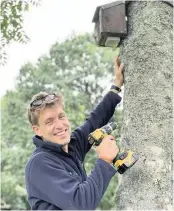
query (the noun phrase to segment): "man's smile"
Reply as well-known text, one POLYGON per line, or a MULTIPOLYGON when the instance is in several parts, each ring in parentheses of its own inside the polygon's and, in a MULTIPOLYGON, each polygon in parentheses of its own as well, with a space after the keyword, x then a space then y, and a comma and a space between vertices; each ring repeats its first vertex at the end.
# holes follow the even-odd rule
POLYGON ((66 130, 62 130, 54 134, 56 136, 60 136, 58 137, 66 135, 68 130, 69 129, 64 129, 66 130))

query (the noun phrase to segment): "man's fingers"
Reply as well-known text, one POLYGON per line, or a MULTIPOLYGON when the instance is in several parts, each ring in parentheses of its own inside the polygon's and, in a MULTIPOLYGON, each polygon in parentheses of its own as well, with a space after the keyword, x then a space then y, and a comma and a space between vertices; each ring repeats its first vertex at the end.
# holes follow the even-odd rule
POLYGON ((114 136, 110 135, 109 135, 106 137, 110 140, 114 140, 113 141, 115 140, 114 136))
POLYGON ((121 62, 119 57, 117 55, 115 58, 115 67, 118 68, 120 67, 121 62))
POLYGON ((118 56, 115 57, 114 65, 117 66, 118 66, 118 56))
POLYGON ((119 68, 119 71, 123 72, 124 70, 124 64, 122 63, 119 68))
POLYGON ((118 55, 117 57, 116 55, 114 63, 114 70, 116 79, 115 77, 114 82, 116 85, 117 86, 121 87, 123 85, 124 77, 124 64, 120 62, 122 61, 120 59, 118 55))
POLYGON ((115 63, 117 61, 118 57, 119 56, 115 56, 115 63))
POLYGON ((120 58, 121 57, 117 56, 115 58, 115 65, 116 65, 120 66, 121 60, 120 62, 120 58))
POLYGON ((117 60, 118 60, 117 64, 118 62, 118 66, 120 66, 121 62, 121 61, 119 56, 117 60))

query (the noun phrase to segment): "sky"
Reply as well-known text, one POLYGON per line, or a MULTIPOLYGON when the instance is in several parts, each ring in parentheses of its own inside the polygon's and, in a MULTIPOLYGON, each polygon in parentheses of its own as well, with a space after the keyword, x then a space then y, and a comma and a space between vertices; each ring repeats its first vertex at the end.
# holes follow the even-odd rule
POLYGON ((93 32, 94 26, 92 19, 95 12, 97 6, 108 3, 114 2, 109 0, 97 0, 93 1, 83 0, 41 0, 41 5, 37 7, 32 7, 29 12, 24 15, 24 29, 30 40, 27 44, 23 44, 13 43, 8 47, 7 51, 8 57, 7 64, 1 68, 1 73, 0 82, 1 86, 0 93, 1 98, 6 92, 8 90, 14 89, 15 85, 15 80, 19 73, 20 67, 27 62, 36 62, 39 57, 44 54, 48 52, 52 45, 57 41, 61 42, 69 36, 74 32, 77 34, 82 34, 86 32, 93 32))

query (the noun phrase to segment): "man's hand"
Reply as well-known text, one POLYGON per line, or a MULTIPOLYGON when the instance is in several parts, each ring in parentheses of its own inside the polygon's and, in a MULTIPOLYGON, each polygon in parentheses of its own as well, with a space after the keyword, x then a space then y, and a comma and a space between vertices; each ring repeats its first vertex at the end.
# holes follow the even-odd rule
POLYGON ((114 66, 115 74, 115 78, 114 82, 116 87, 117 85, 120 89, 123 84, 124 80, 123 72, 124 70, 124 65, 122 62, 120 65, 120 59, 117 55, 115 58, 114 66))
POLYGON ((117 145, 116 144, 116 143, 113 136, 111 135, 106 136, 108 137, 103 138, 103 139, 99 146, 96 147, 96 151, 98 154, 98 158, 99 158, 109 163, 113 163, 112 162, 116 156, 119 150, 117 145))

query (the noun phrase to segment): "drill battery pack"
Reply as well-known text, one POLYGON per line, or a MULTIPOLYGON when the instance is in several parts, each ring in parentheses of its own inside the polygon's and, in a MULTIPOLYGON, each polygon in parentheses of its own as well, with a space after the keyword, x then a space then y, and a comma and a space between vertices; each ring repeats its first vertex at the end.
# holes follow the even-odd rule
POLYGON ((122 174, 128 169, 134 165, 137 161, 138 160, 138 156, 133 152, 129 150, 130 151, 124 151, 118 154, 114 160, 113 161, 114 168, 115 166, 117 170, 120 174, 122 174))

